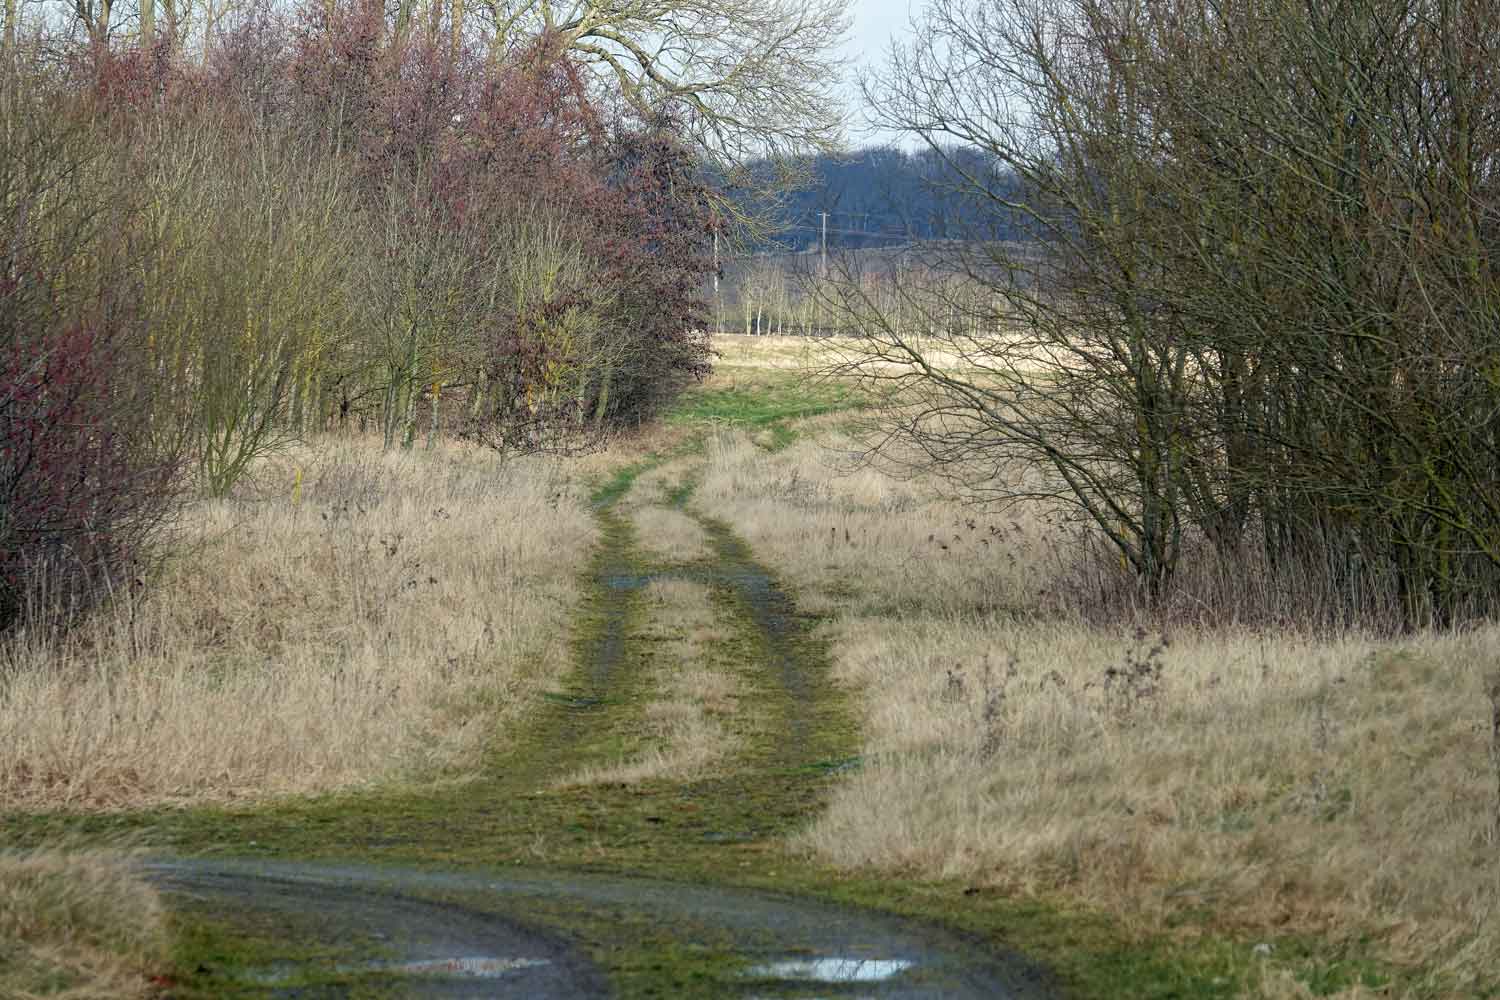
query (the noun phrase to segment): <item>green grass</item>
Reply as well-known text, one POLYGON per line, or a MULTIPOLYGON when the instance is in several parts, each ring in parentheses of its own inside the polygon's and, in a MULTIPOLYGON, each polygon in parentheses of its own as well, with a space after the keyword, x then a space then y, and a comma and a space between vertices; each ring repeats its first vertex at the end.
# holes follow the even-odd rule
POLYGON ((330 970, 389 957, 382 942, 372 939, 328 942, 319 918, 286 911, 243 909, 229 919, 212 910, 208 904, 187 896, 176 904, 172 917, 174 971, 167 979, 172 1000, 205 1000, 262 997, 274 991, 303 993, 339 985, 338 996, 365 998, 392 998, 399 995, 388 985, 370 981, 349 983, 350 977, 330 970), (265 970, 288 969, 287 976, 265 977, 265 970))
POLYGON ((709 382, 687 391, 666 418, 670 424, 724 426, 768 431, 771 436, 767 446, 773 450, 786 447, 798 437, 793 421, 826 414, 863 408, 870 401, 851 385, 825 380, 814 380, 794 373, 774 370, 725 368, 709 382))

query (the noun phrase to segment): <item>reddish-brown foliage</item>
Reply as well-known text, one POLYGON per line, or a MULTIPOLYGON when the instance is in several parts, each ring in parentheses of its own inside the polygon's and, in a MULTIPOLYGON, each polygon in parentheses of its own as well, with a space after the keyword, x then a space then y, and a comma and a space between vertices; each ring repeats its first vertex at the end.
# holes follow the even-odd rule
POLYGON ((17 269, 17 275, 0 281, 0 628, 8 628, 23 617, 56 620, 86 608, 135 572, 151 533, 172 505, 175 465, 145 447, 141 434, 145 415, 136 392, 115 382, 129 366, 121 364, 105 322, 49 327, 50 309, 38 309, 28 294, 43 284, 38 274, 17 269))

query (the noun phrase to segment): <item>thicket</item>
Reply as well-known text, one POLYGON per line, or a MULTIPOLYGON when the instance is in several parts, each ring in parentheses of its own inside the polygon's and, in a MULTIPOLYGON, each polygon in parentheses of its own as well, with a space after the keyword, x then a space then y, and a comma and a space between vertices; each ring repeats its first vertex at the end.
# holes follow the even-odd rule
POLYGON ((148 47, 40 36, 10 42, 0 78, 0 629, 19 621, 26 608, 84 607, 148 559, 155 529, 187 489, 226 495, 258 455, 290 438, 333 427, 378 428, 390 448, 444 433, 470 436, 503 451, 576 450, 649 415, 707 364, 700 295, 711 269, 715 213, 696 158, 679 142, 676 122, 610 106, 569 53, 542 37, 502 58, 481 57, 439 31, 394 31, 378 8, 317 2, 282 14, 246 14, 190 52, 164 38, 148 47))
POLYGON ((938 155, 953 144, 985 150, 985 169, 966 168, 968 240, 928 248, 924 273, 958 277, 988 294, 955 296, 942 281, 908 281, 901 290, 904 324, 847 282, 839 302, 868 335, 851 367, 896 389, 905 436, 973 498, 999 504, 1037 495, 1061 502, 1084 522, 1098 555, 1086 569, 1078 603, 1090 611, 1145 607, 1200 618, 1338 627, 1422 628, 1494 613, 1500 594, 1500 183, 1500 17, 1478 0, 1257 0, 935 0, 918 35, 871 88, 885 123, 922 137, 938 155), (1024 250, 1004 241, 1020 226, 1029 236, 1024 250))
POLYGON ((129 192, 80 117, 57 114, 61 90, 47 78, 25 79, 8 66, 0 66, 0 629, 28 617, 69 620, 114 585, 125 585, 139 569, 156 526, 172 511, 179 453, 174 435, 153 423, 153 374, 130 349, 136 321, 130 289, 116 279, 126 274, 132 251, 121 225, 129 192))

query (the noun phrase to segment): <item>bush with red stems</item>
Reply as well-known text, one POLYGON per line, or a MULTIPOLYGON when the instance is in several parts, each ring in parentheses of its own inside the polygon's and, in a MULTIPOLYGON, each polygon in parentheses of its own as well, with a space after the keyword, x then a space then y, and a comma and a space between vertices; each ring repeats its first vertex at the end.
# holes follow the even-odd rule
POLYGON ((648 120, 606 104, 575 62, 546 40, 499 60, 452 48, 421 29, 399 36, 369 4, 319 2, 284 13, 260 12, 219 28, 208 51, 186 58, 165 38, 148 50, 80 44, 63 58, 9 66, 6 135, 35 138, 0 151, 0 403, 0 630, 42 604, 65 617, 109 590, 149 551, 153 529, 170 509, 178 467, 196 465, 205 491, 227 496, 251 459, 286 438, 350 418, 384 424, 387 443, 413 443, 418 415, 506 450, 575 449, 652 415, 687 381, 706 372, 709 349, 701 323, 715 222, 711 194, 671 120, 648 120), (163 440, 198 449, 181 463, 161 456, 163 440))
POLYGON ((156 452, 144 434, 148 405, 132 386, 118 384, 128 369, 106 322, 48 326, 48 313, 25 301, 30 286, 40 279, 17 268, 18 274, 0 280, 0 630, 22 623, 38 626, 67 622, 118 587, 133 585, 151 554, 155 531, 174 504, 176 463, 156 452))

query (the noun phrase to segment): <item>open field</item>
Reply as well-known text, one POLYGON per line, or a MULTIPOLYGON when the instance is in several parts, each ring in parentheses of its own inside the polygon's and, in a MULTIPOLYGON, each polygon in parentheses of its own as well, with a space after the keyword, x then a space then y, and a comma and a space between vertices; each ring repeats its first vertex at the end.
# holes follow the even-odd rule
POLYGON ((1500 964, 1499 768, 1486 689, 1500 665, 1500 629, 1382 643, 1364 637, 1200 631, 1172 635, 1099 630, 1058 616, 1043 597, 1066 565, 1065 539, 1046 510, 1011 509, 1002 517, 944 500, 931 482, 894 479, 850 461, 861 445, 825 419, 810 423, 791 446, 770 452, 741 430, 711 438, 698 502, 731 524, 796 587, 804 605, 826 614, 839 679, 861 695, 866 763, 797 843, 836 866, 908 876, 961 879, 1008 893, 1065 896, 1161 933, 1206 925, 1266 939, 1302 934, 1337 943, 1374 943, 1377 952, 1422 973, 1420 991, 1476 990, 1500 964))
MULTIPOLYGON (((724 334, 714 337, 714 348, 718 358, 718 370, 721 377, 738 370, 749 372, 759 369, 804 373, 849 361, 857 355, 862 359, 862 368, 890 371, 907 370, 910 366, 902 359, 872 360, 864 357, 864 351, 853 351, 856 341, 843 337, 814 338, 772 335, 761 336, 724 334)), ((920 343, 925 361, 936 368, 963 367, 967 361, 958 350, 943 348, 942 341, 924 342, 920 343)), ((965 351, 975 351, 979 345, 965 341, 962 346, 965 351)))
POLYGON ((571 613, 577 576, 593 532, 576 491, 553 465, 523 462, 503 465, 483 451, 457 447, 382 455, 374 440, 349 439, 297 449, 261 469, 257 484, 238 499, 199 502, 180 525, 179 554, 148 589, 124 594, 114 607, 67 640, 20 636, 5 644, 0 719, 0 804, 5 807, 117 809, 158 803, 251 800, 404 779, 461 778, 507 729, 534 690, 551 682, 569 663, 561 627, 571 613))
MULTIPOLYGON (((1015 508, 1001 515, 946 500, 934 481, 860 464, 860 397, 847 386, 799 380, 790 343, 732 338, 718 371, 650 432, 574 464, 509 463, 461 447, 383 455, 368 441, 316 442, 268 462, 241 498, 198 506, 181 529, 182 555, 153 587, 127 597, 67 645, 14 642, 0 689, 0 792, 15 838, 131 834, 184 851, 476 867, 522 864, 764 888, 915 915, 1027 953, 1056 969, 1069 996, 1495 996, 1500 958, 1500 761, 1487 686, 1500 662, 1500 629, 1379 641, 1366 636, 1092 627, 1057 609, 1074 553, 1053 511, 1015 508)), ((660 951, 659 929, 612 927, 598 953, 623 994, 720 995, 714 955, 660 951)), ((195 967, 194 943, 169 960, 178 969, 195 967)), ((0 863, 0 894, 24 880, 0 863)))

